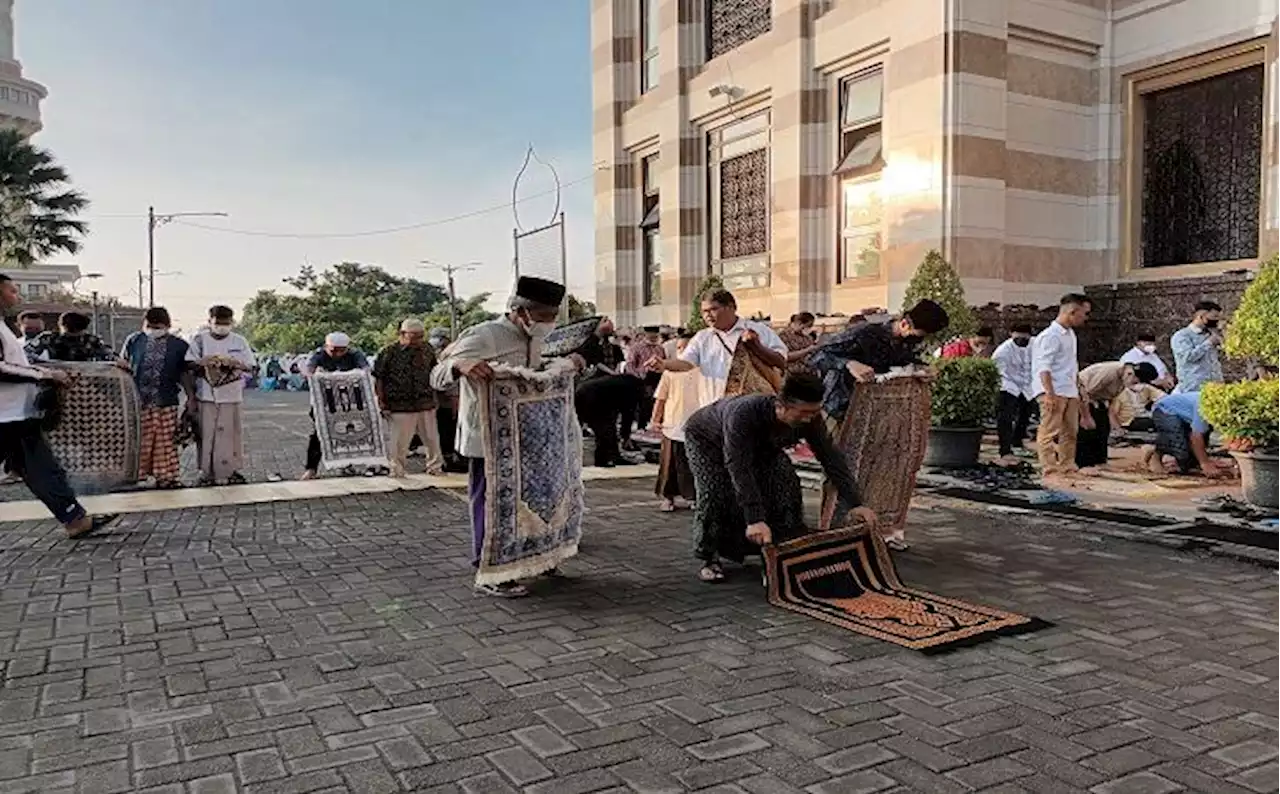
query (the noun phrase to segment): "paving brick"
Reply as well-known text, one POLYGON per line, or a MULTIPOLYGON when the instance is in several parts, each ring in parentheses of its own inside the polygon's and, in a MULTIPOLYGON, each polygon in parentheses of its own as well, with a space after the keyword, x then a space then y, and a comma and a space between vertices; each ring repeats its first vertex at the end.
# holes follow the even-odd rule
POLYGON ((716 761, 758 751, 771 746, 769 742, 756 734, 748 732, 693 745, 686 748, 690 753, 704 761, 716 761))
POLYGON ((1265 743, 1253 740, 1243 742, 1211 752, 1211 756, 1237 767, 1249 767, 1264 761, 1275 759, 1277 755, 1277 748, 1275 742, 1265 743))
POLYGON ((516 785, 523 786, 551 777, 551 771, 544 766, 531 754, 523 748, 515 747, 486 754, 486 758, 501 772, 516 785))
POLYGON ((1181 790, 1181 786, 1168 779, 1151 772, 1140 772, 1113 781, 1096 786, 1090 790, 1096 794, 1163 794, 1181 790))
POLYGON ((512 731, 512 736, 519 742, 540 758, 544 758, 571 752, 577 749, 575 745, 556 732, 542 725, 539 725, 512 731))
POLYGON ((1025 776, 1033 774, 1033 769, 1010 758, 995 758, 949 771, 947 776, 959 782, 976 789, 992 787, 1025 776))
POLYGON ((815 759, 814 763, 829 772, 838 775, 872 766, 897 757, 895 753, 877 744, 869 744, 840 751, 815 759))
POLYGON ((875 770, 866 770, 809 787, 809 791, 815 794, 869 794, 892 788, 896 785, 896 781, 892 778, 875 770))
POLYGON ((236 754, 235 760, 239 776, 244 783, 249 784, 285 777, 286 773, 284 765, 278 750, 272 748, 236 754))

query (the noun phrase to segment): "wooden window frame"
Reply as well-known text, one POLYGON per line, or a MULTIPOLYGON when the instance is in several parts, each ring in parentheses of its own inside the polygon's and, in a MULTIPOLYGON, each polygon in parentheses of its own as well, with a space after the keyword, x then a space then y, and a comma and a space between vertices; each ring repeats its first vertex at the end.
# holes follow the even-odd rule
MULTIPOLYGON (((845 185, 852 183, 878 182, 883 175, 884 105, 884 64, 876 63, 841 77, 836 81, 836 105, 835 168, 832 172, 836 195, 835 281, 837 285, 849 285, 860 286, 879 283, 885 278, 882 266, 875 275, 849 276, 845 270, 846 246, 846 226, 845 185), (851 84, 873 78, 880 80, 880 107, 877 115, 845 123, 846 92, 851 84), (846 175, 837 171, 847 155, 845 143, 847 136, 862 132, 879 135, 881 151, 872 165, 854 174, 846 175)), ((883 247, 883 231, 880 230, 881 243, 883 247)))
POLYGON ((644 95, 659 87, 659 45, 660 29, 655 29, 651 22, 655 22, 661 0, 638 0, 637 6, 639 15, 637 39, 638 43, 639 83, 638 90, 640 95, 644 95))
POLYGON ((1158 280, 1219 274, 1226 270, 1253 266, 1257 259, 1248 259, 1171 265, 1147 268, 1140 264, 1142 228, 1144 160, 1145 96, 1151 93, 1219 76, 1250 67, 1262 66, 1264 75, 1262 161, 1262 183, 1259 187, 1259 256, 1266 252, 1267 208, 1274 199, 1269 193, 1268 165, 1274 143, 1270 134, 1272 109, 1271 94, 1275 89, 1270 65, 1275 59, 1275 50, 1268 38, 1261 37, 1134 72, 1123 77, 1123 110, 1124 116, 1121 187, 1119 199, 1121 214, 1120 276, 1128 280, 1158 280))
POLYGON ((655 152, 639 157, 638 164, 640 191, 641 290, 642 306, 661 305, 661 232, 660 223, 657 219, 651 224, 645 222, 651 211, 660 211, 660 193, 655 172, 660 166, 659 155, 655 152), (656 263, 659 286, 655 289, 652 267, 656 263))

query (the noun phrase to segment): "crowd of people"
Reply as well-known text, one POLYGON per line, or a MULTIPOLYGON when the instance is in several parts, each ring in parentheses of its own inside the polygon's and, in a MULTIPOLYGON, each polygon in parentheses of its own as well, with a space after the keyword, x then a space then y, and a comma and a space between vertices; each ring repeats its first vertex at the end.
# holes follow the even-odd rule
MULTIPOLYGON (((841 330, 819 338, 812 313, 796 313, 780 333, 764 322, 741 317, 733 294, 719 289, 701 295, 701 331, 645 326, 633 336, 619 335, 609 318, 600 318, 577 351, 544 362, 543 347, 565 295, 563 284, 522 276, 504 316, 463 330, 456 341, 410 317, 401 322, 397 339, 370 356, 355 348, 347 334, 335 329, 306 359, 256 358, 247 340, 235 331, 233 310, 214 305, 206 324, 186 341, 171 332, 170 315, 160 306, 146 311, 144 327, 113 352, 88 331, 87 317, 65 313, 56 331, 44 331, 37 315, 19 315, 21 339, 4 326, 0 382, 0 421, 7 471, 22 478, 75 537, 102 523, 84 514, 44 439, 37 399, 41 386, 65 384, 67 371, 43 366, 46 361, 113 361, 135 380, 142 407, 142 476, 161 488, 178 487, 178 450, 188 438, 197 446, 201 483, 243 483, 243 393, 250 376, 277 380, 295 367, 304 378, 319 372, 369 371, 390 435, 390 474, 402 477, 411 448, 421 447, 427 473, 463 470, 468 476, 474 557, 478 561, 483 542, 486 492, 480 384, 494 376, 494 365, 559 368, 576 373, 575 406, 581 424, 594 439, 593 464, 606 467, 635 463, 628 453, 633 427, 651 426, 661 437, 661 462, 655 490, 662 511, 691 508, 697 576, 708 583, 725 579, 724 560, 740 562, 753 546, 793 537, 805 530, 798 477, 786 450, 805 441, 838 496, 839 510, 874 527, 876 514, 861 506, 854 477, 832 439, 857 388, 891 371, 932 378, 921 349, 923 337, 938 337, 950 325, 946 310, 926 299, 894 318, 854 318, 841 330)), ((1040 332, 1018 324, 998 346, 990 328, 942 344, 935 356, 989 356, 1001 373, 997 425, 1002 464, 1021 455, 1033 412, 1039 412, 1035 452, 1048 478, 1106 463, 1108 438, 1126 429, 1155 431, 1146 455, 1153 472, 1197 470, 1213 478, 1224 472, 1207 451, 1209 428, 1198 411, 1201 386, 1222 379, 1220 307, 1207 301, 1196 305, 1189 325, 1172 335, 1173 369, 1164 366, 1150 337, 1141 335, 1120 359, 1080 368, 1075 330, 1087 322, 1092 303, 1082 294, 1063 296, 1056 318, 1040 332)), ((301 477, 317 476, 323 452, 314 432, 306 447, 301 477)), ((513 598, 529 592, 520 582, 481 585, 486 594, 513 598)), ((5 309, 18 301, 12 282, 0 276, 5 309)), ((894 548, 906 547, 900 532, 885 539, 894 548)))

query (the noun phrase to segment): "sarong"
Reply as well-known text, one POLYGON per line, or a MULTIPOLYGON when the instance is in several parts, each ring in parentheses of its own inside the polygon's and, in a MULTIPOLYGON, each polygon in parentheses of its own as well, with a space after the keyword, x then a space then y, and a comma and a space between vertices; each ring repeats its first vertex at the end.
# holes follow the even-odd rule
MULTIPOLYGON (((879 376, 874 383, 858 383, 853 390, 848 410, 834 438, 836 446, 845 454, 863 504, 877 513, 881 535, 888 536, 898 534, 904 526, 918 471, 923 462, 927 442, 931 408, 931 384, 917 376, 879 376)), ((831 529, 837 500, 833 489, 828 485, 824 489, 820 529, 831 529)), ((836 516, 834 525, 843 524, 843 516, 836 516)))
POLYGON ((138 480, 153 476, 158 484, 173 484, 179 482, 180 460, 176 439, 178 423, 178 406, 149 406, 142 409, 141 418, 141 445, 138 480))
POLYGON ((206 480, 217 482, 225 481, 243 467, 243 430, 242 423, 243 407, 241 403, 218 403, 198 400, 200 433, 197 445, 197 457, 199 469, 206 480))
POLYGON ((499 584, 545 573, 577 553, 584 510, 581 432, 574 406, 574 378, 572 372, 538 372, 495 365, 496 377, 482 388, 481 421, 485 458, 484 540, 477 568, 476 585, 499 584))
POLYGON ((48 434, 49 445, 67 475, 68 484, 79 493, 104 492, 138 480, 141 439, 140 399, 131 375, 110 363, 96 362, 51 362, 42 365, 68 370, 76 376, 69 386, 59 389, 58 396, 61 417, 58 426, 48 434))
POLYGON ((734 349, 724 393, 725 397, 748 394, 765 394, 774 395, 780 392, 783 381, 778 370, 763 363, 750 354, 745 345, 740 342, 734 349))
POLYGON ((361 370, 339 372, 316 372, 311 377, 310 398, 317 436, 319 440, 323 468, 329 470, 353 466, 388 466, 388 452, 381 414, 376 402, 372 381, 368 372, 361 370))
MULTIPOLYGON (((693 544, 695 557, 706 563, 722 557, 739 563, 750 554, 759 552, 759 548, 746 538, 747 523, 729 473, 720 451, 701 448, 695 438, 689 436, 685 445, 695 484, 697 499, 694 509, 693 544)), ((764 492, 764 502, 769 508, 765 519, 776 543, 805 534, 801 484, 793 465, 784 453, 780 453, 758 473, 758 481, 764 492)))
POLYGON ((689 465, 685 442, 675 440, 662 436, 660 468, 654 492, 660 497, 671 499, 679 497, 692 502, 695 498, 696 492, 693 475, 689 465))

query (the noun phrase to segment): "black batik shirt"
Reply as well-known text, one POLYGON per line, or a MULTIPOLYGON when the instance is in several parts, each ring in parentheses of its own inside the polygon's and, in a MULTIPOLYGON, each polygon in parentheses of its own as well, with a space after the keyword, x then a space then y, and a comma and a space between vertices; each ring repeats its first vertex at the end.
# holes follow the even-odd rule
POLYGON ((378 379, 385 402, 385 409, 393 413, 417 412, 434 409, 437 405, 435 392, 430 383, 430 374, 437 362, 435 352, 429 345, 409 346, 393 343, 383 348, 377 355, 373 371, 374 377, 378 379))
POLYGON ((844 503, 853 508, 861 504, 856 485, 843 453, 836 448, 820 415, 801 427, 793 427, 778 420, 776 412, 777 399, 770 395, 744 395, 723 398, 700 409, 691 416, 685 426, 686 439, 694 442, 726 467, 748 524, 766 521, 767 511, 763 498, 764 491, 757 479, 759 472, 767 470, 770 460, 802 441, 806 441, 844 503))

